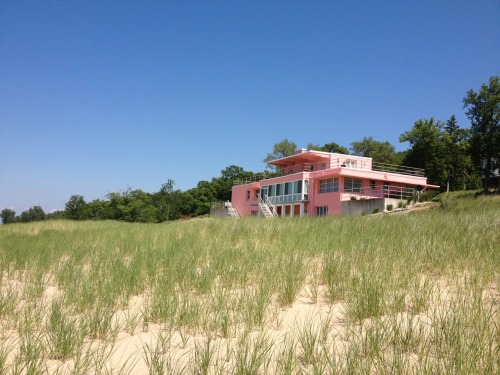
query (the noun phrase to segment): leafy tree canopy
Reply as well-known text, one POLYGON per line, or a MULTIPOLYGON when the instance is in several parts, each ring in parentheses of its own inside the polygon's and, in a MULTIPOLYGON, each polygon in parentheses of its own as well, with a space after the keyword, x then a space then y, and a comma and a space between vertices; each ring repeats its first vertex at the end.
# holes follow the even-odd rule
POLYGON ((25 211, 21 213, 20 220, 22 222, 27 223, 25 222, 41 221, 46 219, 46 215, 42 208, 39 206, 34 206, 25 211))
POLYGON ((349 150, 345 147, 338 144, 334 142, 330 142, 322 146, 316 145, 309 143, 307 146, 308 149, 312 150, 336 153, 350 155, 349 150))
POLYGON ((267 155, 263 162, 267 164, 267 167, 272 169, 272 167, 269 163, 270 161, 293 155, 297 149, 297 145, 293 142, 292 142, 287 139, 285 139, 280 142, 276 143, 273 148, 273 152, 267 155))
POLYGON ((467 109, 466 114, 471 122, 471 145, 473 158, 475 165, 482 169, 482 174, 484 178, 483 188, 486 193, 489 187, 489 182, 493 164, 499 160, 500 156, 500 76, 494 76, 489 79, 489 85, 482 84, 478 92, 471 89, 467 92, 466 96, 463 100, 464 106, 467 109))
POLYGON ((3 209, 0 214, 0 218, 2 219, 2 223, 5 224, 14 223, 16 220, 15 211, 10 209, 6 209, 3 209))
POLYGON ((368 157, 372 158, 373 162, 391 164, 400 164, 402 160, 401 159, 401 155, 397 153, 395 147, 387 141, 385 142, 376 141, 371 137, 365 137, 360 141, 351 143, 351 148, 353 155, 360 156, 368 157))
POLYGON ((89 212, 87 204, 85 201, 83 196, 77 195, 72 195, 68 201, 65 206, 65 211, 67 218, 75 220, 84 220, 89 218, 89 212))

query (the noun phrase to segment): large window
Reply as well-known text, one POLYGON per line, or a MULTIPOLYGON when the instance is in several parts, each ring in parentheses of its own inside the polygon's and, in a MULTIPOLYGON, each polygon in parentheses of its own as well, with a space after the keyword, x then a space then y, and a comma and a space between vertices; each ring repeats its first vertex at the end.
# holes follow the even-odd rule
POLYGON ((261 190, 267 190, 267 195, 271 200, 272 202, 277 204, 284 203, 302 201, 304 198, 303 194, 308 192, 303 190, 307 189, 307 181, 305 182, 302 180, 297 180, 284 183, 280 183, 261 187, 261 190))
POLYGON ((338 192, 338 182, 339 182, 338 178, 330 178, 332 179, 328 179, 320 180, 320 193, 338 192))
POLYGON ((328 214, 328 206, 318 206, 320 207, 316 207, 316 215, 319 216, 327 216, 328 214))
POLYGON ((362 191, 362 179, 346 178, 344 180, 344 192, 348 192, 361 193, 362 191))

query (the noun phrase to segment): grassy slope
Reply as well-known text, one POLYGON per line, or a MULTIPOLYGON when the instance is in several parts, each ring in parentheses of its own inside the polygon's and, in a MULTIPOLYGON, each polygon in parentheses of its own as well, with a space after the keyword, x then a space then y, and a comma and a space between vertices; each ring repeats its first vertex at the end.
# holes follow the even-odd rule
MULTIPOLYGON (((406 214, 335 218, 206 220, 157 224, 132 224, 113 222, 80 222, 58 221, 0 226, 0 270, 3 274, 0 307, 2 338, 0 350, 0 368, 12 372, 32 368, 48 373, 47 363, 57 362, 56 368, 99 372, 106 367, 106 355, 102 354, 102 364, 79 364, 79 359, 97 339, 114 345, 124 329, 133 335, 160 324, 163 331, 182 333, 187 337, 211 337, 219 345, 238 339, 237 344, 226 364, 220 364, 207 341, 190 349, 186 371, 243 373, 254 366, 292 373, 302 371, 311 373, 384 371, 417 373, 449 371, 461 373, 498 371, 500 256, 500 198, 479 198, 475 199, 448 199, 444 208, 406 214), (280 318, 301 296, 309 298, 309 303, 342 309, 342 318, 323 327, 321 336, 314 328, 300 327, 278 353, 264 352, 259 356, 242 356, 245 352, 265 345, 247 339, 247 332, 265 332, 280 325, 280 318), (341 345, 335 343, 338 324, 343 324, 341 345), (136 310, 131 303, 138 298, 142 301, 136 310)), ((161 372, 170 364, 164 357, 171 347, 157 353, 153 346, 145 346, 142 357, 150 373, 161 372)))

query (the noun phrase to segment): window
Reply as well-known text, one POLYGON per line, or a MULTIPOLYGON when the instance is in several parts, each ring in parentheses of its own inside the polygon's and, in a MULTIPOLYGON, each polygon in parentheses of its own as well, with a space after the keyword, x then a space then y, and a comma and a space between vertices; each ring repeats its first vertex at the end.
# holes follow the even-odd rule
POLYGON ((322 163, 321 167, 323 171, 324 170, 326 169, 326 163, 322 163))
POLYGON ((330 179, 320 180, 320 193, 337 192, 338 190, 338 178, 332 178, 330 179))
POLYGON ((375 189, 376 187, 376 181, 372 180, 371 179, 370 184, 371 189, 375 189))
POLYGON ((346 167, 351 168, 356 168, 356 161, 354 160, 346 160, 345 165, 346 163, 346 167))
POLYGON ((328 206, 319 206, 321 207, 316 207, 316 215, 319 216, 327 216, 328 214, 328 206))
POLYGON ((250 198, 250 190, 247 190, 246 193, 246 199, 249 200, 250 198))
POLYGON ((269 186, 268 187, 268 196, 275 196, 275 185, 271 185, 269 186))
POLYGON ((302 192, 302 180, 298 180, 293 182, 293 193, 296 194, 301 194, 302 192))
POLYGON ((346 178, 344 180, 344 192, 350 192, 361 193, 362 191, 362 179, 346 178))

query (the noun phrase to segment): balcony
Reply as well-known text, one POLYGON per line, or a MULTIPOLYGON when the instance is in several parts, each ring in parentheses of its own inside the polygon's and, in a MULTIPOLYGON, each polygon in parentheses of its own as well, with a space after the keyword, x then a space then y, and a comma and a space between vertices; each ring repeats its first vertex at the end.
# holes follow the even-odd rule
POLYGON ((374 187, 366 187, 349 189, 345 189, 342 193, 342 200, 374 199, 381 198, 388 198, 404 200, 413 199, 416 193, 415 189, 411 188, 398 186, 391 186, 374 187))
POLYGON ((264 173, 256 175, 250 178, 235 181, 233 185, 236 186, 243 185, 267 179, 305 172, 313 172, 323 170, 339 168, 346 168, 358 170, 385 172, 411 176, 424 177, 424 169, 381 163, 356 160, 355 162, 348 165, 337 160, 323 162, 298 164, 284 168, 280 168, 275 172, 264 173))

